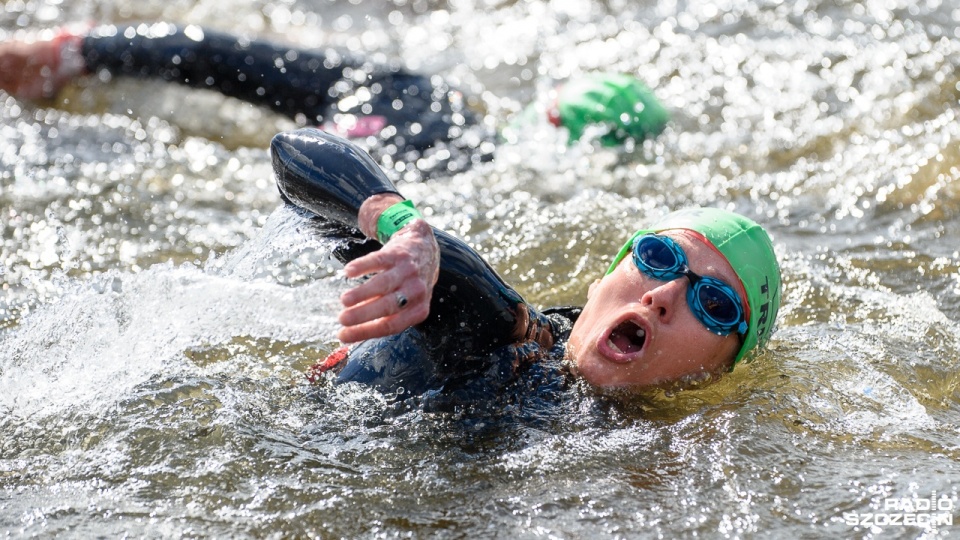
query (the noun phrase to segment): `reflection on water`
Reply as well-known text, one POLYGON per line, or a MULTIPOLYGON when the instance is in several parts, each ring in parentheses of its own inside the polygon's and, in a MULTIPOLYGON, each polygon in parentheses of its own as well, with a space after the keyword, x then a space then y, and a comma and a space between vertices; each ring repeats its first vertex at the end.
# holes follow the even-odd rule
POLYGON ((40 107, 0 94, 0 530, 16 535, 301 537, 478 536, 935 537, 953 532, 953 526, 862 525, 861 518, 901 499, 957 499, 960 452, 960 145, 960 15, 949 3, 809 2, 377 2, 289 1, 245 4, 206 2, 7 2, 0 11, 0 34, 77 20, 175 20, 304 44, 371 52, 456 81, 491 125, 502 125, 529 100, 545 99, 554 79, 597 69, 637 72, 673 111, 674 121, 662 137, 622 152, 566 142, 548 125, 528 125, 488 163, 450 178, 401 185, 436 225, 467 237, 529 300, 542 305, 576 303, 635 224, 688 204, 722 205, 750 215, 771 229, 786 277, 780 329, 762 357, 703 390, 650 395, 629 406, 615 406, 575 386, 530 397, 521 387, 538 385, 531 372, 515 393, 486 404, 448 410, 415 403, 387 407, 387 398, 360 387, 307 386, 301 373, 335 346, 337 297, 346 286, 328 252, 292 213, 280 208, 265 145, 291 122, 217 95, 134 81, 86 81, 40 107))

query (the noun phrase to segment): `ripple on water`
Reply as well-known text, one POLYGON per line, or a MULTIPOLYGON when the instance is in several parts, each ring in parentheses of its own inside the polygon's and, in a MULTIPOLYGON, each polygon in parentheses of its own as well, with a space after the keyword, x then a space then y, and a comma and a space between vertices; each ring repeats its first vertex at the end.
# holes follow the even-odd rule
MULTIPOLYGON (((265 146, 273 132, 292 125, 270 113, 216 96, 135 81, 95 81, 70 88, 52 109, 3 97, 0 115, 0 486, 4 491, 0 527, 27 533, 122 536, 134 524, 147 535, 264 537, 413 535, 522 536, 740 536, 879 535, 843 524, 843 514, 882 508, 886 497, 956 495, 960 271, 955 240, 960 234, 957 12, 949 3, 631 2, 384 3, 379 1, 235 4, 206 0, 185 5, 157 1, 112 5, 7 2, 0 14, 2 31, 76 20, 175 19, 318 46, 335 45, 449 76, 489 125, 503 124, 532 99, 548 103, 555 80, 600 68, 638 73, 674 114, 663 136, 619 151, 567 142, 547 123, 528 125, 486 163, 440 182, 402 185, 435 224, 466 236, 530 299, 538 304, 577 303, 626 233, 674 208, 691 204, 723 205, 755 217, 771 230, 786 274, 782 323, 767 352, 705 390, 655 395, 631 410, 612 410, 601 400, 574 393, 556 409, 533 403, 498 411, 387 407, 385 396, 353 386, 307 388, 297 379, 305 367, 333 347, 339 269, 300 223, 280 211, 265 146)), ((946 533, 910 529, 908 536, 946 533)))

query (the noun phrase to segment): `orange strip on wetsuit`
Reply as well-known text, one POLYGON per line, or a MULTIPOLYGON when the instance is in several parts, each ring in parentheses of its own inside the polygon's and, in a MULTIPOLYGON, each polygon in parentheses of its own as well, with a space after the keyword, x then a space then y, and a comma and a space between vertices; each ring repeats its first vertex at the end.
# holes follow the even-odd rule
POLYGON ((349 352, 349 346, 343 345, 331 353, 322 361, 314 364, 307 370, 306 377, 310 383, 314 384, 318 382, 323 373, 333 368, 346 359, 349 352))

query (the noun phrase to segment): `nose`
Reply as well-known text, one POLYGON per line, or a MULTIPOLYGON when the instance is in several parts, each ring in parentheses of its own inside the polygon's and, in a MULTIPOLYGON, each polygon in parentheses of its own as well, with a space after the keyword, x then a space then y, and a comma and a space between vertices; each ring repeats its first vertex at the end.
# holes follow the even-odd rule
POLYGON ((687 284, 687 278, 682 277, 669 281, 656 282, 656 285, 641 296, 641 305, 654 309, 658 314, 660 322, 666 323, 670 321, 678 310, 682 309, 682 305, 686 303, 685 299, 687 284))

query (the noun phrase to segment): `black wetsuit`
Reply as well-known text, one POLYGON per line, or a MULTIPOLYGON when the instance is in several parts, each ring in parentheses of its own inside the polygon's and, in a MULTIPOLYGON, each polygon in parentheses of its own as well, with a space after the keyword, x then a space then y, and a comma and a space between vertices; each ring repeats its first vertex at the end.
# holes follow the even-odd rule
POLYGON ((461 94, 448 86, 439 78, 410 73, 397 66, 377 65, 340 54, 332 49, 307 51, 261 41, 244 40, 228 34, 192 27, 188 30, 168 24, 133 26, 105 26, 94 29, 83 41, 82 54, 89 72, 104 70, 113 75, 160 79, 211 90, 274 110, 295 120, 333 130, 344 136, 363 137, 366 149, 379 158, 389 154, 391 161, 413 162, 427 156, 417 166, 456 170, 468 166, 471 162, 488 158, 477 141, 491 138, 477 124, 475 116, 464 105, 461 94), (476 137, 461 137, 470 129, 476 137))
MULTIPOLYGON (((458 239, 434 228, 440 251, 439 279, 433 291, 429 316, 425 321, 396 335, 364 341, 350 351, 346 364, 338 375, 338 382, 355 381, 373 385, 401 399, 431 391, 455 391, 480 380, 487 386, 507 383, 525 366, 545 358, 562 359, 569 332, 579 310, 571 307, 542 313, 528 305, 475 251, 458 239)), ((305 129, 276 135, 271 146, 273 165, 284 200, 312 216, 322 235, 352 241, 337 253, 342 260, 351 260, 380 247, 378 242, 365 239, 359 229, 357 215, 363 201, 377 193, 398 193, 395 187, 368 156, 350 143, 315 129, 305 129)))

